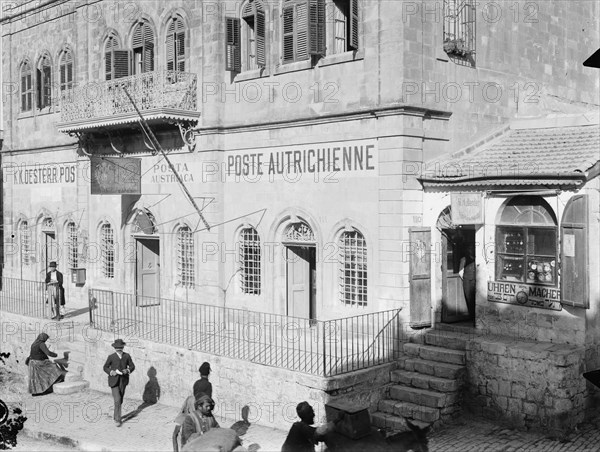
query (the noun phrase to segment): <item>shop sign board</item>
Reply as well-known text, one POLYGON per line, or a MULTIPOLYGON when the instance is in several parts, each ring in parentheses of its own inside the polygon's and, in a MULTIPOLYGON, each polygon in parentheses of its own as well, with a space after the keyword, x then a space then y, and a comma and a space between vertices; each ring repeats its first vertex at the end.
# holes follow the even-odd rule
POLYGON ((91 195, 98 195, 139 194, 141 194, 141 159, 137 158, 123 158, 91 157, 91 195))
POLYGON ((481 224, 484 222, 483 207, 483 198, 481 193, 451 193, 451 201, 452 223, 456 225, 466 225, 481 224))
POLYGON ((488 281, 488 290, 487 301, 512 304, 521 306, 555 310, 562 310, 560 291, 558 288, 538 285, 504 281, 488 281))

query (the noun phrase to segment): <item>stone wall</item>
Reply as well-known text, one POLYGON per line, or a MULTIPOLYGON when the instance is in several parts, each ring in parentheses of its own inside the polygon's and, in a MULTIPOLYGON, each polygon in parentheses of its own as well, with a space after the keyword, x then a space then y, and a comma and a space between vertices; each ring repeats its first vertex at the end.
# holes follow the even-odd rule
POLYGON ((467 348, 468 390, 466 395, 467 407, 477 415, 497 420, 507 421, 518 427, 535 428, 551 431, 568 431, 584 420, 586 385, 580 371, 584 358, 584 348, 570 345, 481 337, 468 341, 467 348))
MULTIPOLYGON (((160 386, 160 403, 179 407, 191 392, 192 385, 199 377, 198 368, 203 361, 209 361, 213 370, 210 377, 213 387, 213 396, 216 402, 215 413, 233 421, 241 419, 241 409, 246 404, 250 409, 249 422, 286 430, 297 420, 295 408, 300 401, 306 400, 314 407, 317 421, 325 421, 324 404, 331 400, 342 400, 360 404, 374 411, 383 394, 383 387, 390 382, 390 373, 395 367, 395 363, 374 367, 370 369, 330 378, 324 378, 287 370, 146 341, 126 336, 126 351, 131 354, 136 368, 131 377, 126 396, 141 401, 150 386, 160 386)), ((2 312, 2 319, 0 332, 2 352, 10 352, 11 356, 7 363, 9 369, 25 376, 27 368, 23 364, 32 343, 40 332, 47 332, 50 337, 49 344, 51 349, 59 353, 69 350, 72 370, 82 365, 84 379, 89 381, 91 389, 108 393, 107 377, 102 368, 107 356, 114 351, 111 346, 114 339, 112 334, 90 328, 86 325, 67 322, 56 323, 2 312)))

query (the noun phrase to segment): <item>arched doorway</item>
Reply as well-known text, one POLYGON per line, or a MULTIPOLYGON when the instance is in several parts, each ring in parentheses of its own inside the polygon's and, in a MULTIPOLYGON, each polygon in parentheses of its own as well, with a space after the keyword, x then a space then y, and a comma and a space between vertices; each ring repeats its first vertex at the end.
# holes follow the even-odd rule
POLYGON ((151 212, 146 209, 136 209, 133 213, 131 220, 131 235, 134 241, 135 249, 135 286, 136 302, 137 306, 150 306, 160 304, 160 242, 155 220, 151 212))
POLYGON ((302 220, 289 225, 284 231, 282 242, 285 247, 287 300, 286 305, 286 312, 288 316, 312 319, 316 319, 316 241, 312 229, 302 220))
POLYGON ((436 226, 441 234, 442 313, 441 322, 446 323, 451 323, 475 320, 475 290, 476 286, 475 271, 475 228, 461 227, 453 224, 452 220, 451 207, 447 207, 438 218, 436 226))

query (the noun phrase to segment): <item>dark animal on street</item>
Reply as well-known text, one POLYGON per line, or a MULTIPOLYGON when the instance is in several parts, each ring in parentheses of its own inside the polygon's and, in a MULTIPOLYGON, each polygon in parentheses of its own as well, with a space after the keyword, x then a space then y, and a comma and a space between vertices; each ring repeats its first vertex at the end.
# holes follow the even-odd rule
POLYGON ((325 443, 329 452, 360 452, 364 451, 375 452, 428 452, 428 440, 426 436, 430 429, 430 426, 422 429, 406 420, 406 424, 411 430, 394 434, 386 437, 384 432, 373 429, 370 434, 359 439, 354 440, 335 432, 328 433, 325 439, 325 443))

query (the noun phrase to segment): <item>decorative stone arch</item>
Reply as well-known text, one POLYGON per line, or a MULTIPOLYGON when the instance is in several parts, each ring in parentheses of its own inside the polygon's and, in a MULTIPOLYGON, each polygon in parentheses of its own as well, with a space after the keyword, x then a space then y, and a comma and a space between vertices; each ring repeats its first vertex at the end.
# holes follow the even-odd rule
POLYGON ((107 28, 102 37, 100 42, 102 47, 101 48, 101 53, 102 55, 105 51, 106 45, 109 39, 112 38, 116 39, 117 44, 119 48, 123 46, 123 41, 120 34, 116 29, 112 28, 107 28))
POLYGON ((156 23, 153 18, 149 15, 145 13, 141 13, 135 20, 133 20, 129 28, 126 33, 125 41, 130 48, 132 44, 133 35, 138 25, 143 22, 148 23, 154 33, 154 44, 156 47, 158 43, 157 41, 159 37, 160 33, 159 27, 157 27, 156 23))
POLYGON ((132 236, 150 236, 157 237, 160 233, 157 220, 154 215, 149 209, 141 207, 134 207, 131 211, 126 222, 126 234, 132 236))

